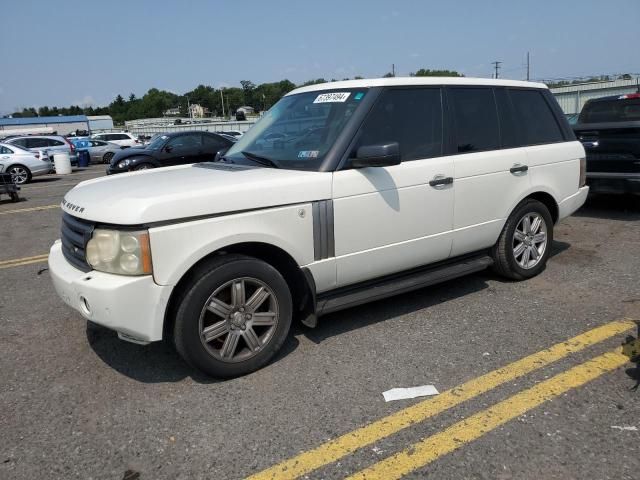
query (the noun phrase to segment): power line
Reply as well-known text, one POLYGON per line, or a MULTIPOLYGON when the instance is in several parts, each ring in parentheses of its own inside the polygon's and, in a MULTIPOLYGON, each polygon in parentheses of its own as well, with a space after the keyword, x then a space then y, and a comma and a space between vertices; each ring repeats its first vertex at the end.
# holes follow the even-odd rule
POLYGON ((499 78, 499 74, 500 64, 504 62, 501 61, 493 61, 495 62, 490 62, 494 65, 495 69, 495 74, 494 78, 496 79, 499 78))

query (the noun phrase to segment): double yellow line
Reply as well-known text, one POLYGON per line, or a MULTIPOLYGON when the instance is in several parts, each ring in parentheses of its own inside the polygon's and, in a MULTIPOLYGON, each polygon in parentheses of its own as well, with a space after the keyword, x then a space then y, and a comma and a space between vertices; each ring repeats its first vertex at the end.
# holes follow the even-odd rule
POLYGON ((24 258, 0 261, 0 269, 4 269, 26 265, 38 263, 46 262, 48 258, 48 254, 43 254, 30 257, 24 257, 24 258))
MULTIPOLYGON (((586 348, 629 330, 636 325, 633 321, 627 319, 606 324, 469 381, 461 385, 355 430, 249 477, 252 480, 295 479, 334 462, 363 448, 413 425, 428 419, 453 407, 586 348)), ((625 364, 632 356, 637 355, 638 341, 599 356, 509 398, 399 452, 351 476, 352 479, 390 479, 399 478, 478 438, 499 426, 546 401, 550 400, 573 388, 578 387, 600 376, 625 364)))

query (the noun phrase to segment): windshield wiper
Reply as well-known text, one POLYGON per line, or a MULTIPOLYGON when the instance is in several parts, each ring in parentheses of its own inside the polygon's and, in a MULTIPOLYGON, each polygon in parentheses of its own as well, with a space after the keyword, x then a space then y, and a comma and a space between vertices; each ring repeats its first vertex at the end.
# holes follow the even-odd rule
POLYGON ((262 165, 267 166, 274 168, 280 168, 280 166, 273 160, 269 158, 258 155, 251 152, 245 151, 240 152, 247 158, 253 161, 262 165))

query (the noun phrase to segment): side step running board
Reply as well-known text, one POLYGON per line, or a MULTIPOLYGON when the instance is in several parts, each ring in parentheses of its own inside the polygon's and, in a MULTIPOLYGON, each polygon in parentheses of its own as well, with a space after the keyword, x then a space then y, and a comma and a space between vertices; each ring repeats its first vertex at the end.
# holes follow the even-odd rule
POLYGON ((411 291, 453 279, 485 269, 493 264, 493 259, 485 254, 464 259, 455 263, 444 264, 398 276, 384 278, 377 282, 343 289, 318 297, 316 311, 317 316, 323 315, 376 300, 411 291))

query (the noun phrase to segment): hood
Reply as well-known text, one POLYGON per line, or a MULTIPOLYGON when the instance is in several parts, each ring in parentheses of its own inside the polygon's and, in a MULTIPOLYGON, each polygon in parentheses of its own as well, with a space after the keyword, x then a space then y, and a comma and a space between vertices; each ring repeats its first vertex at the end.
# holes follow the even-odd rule
POLYGON ((62 209, 73 216, 92 221, 117 225, 137 225, 283 205, 302 203, 331 198, 332 172, 309 172, 217 163, 201 163, 189 165, 126 173, 84 181, 68 192, 62 201, 62 209))
POLYGON ((131 147, 122 148, 116 152, 115 153, 110 163, 114 165, 119 161, 126 158, 134 156, 139 156, 143 155, 152 156, 153 150, 147 148, 143 146, 137 146, 131 147))

